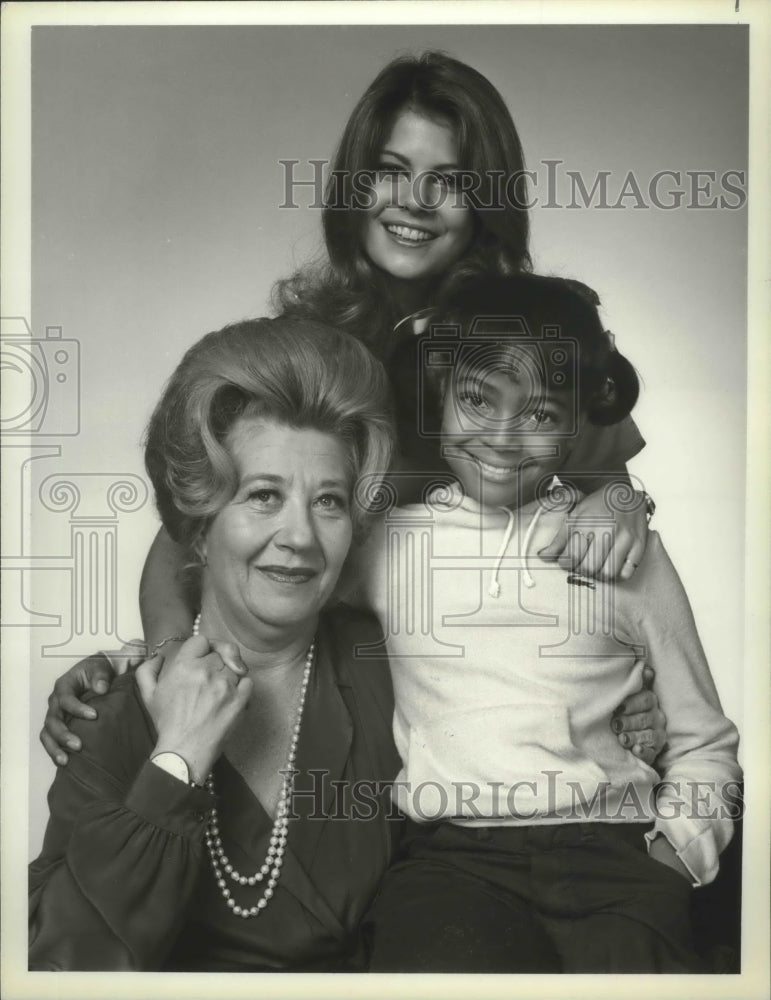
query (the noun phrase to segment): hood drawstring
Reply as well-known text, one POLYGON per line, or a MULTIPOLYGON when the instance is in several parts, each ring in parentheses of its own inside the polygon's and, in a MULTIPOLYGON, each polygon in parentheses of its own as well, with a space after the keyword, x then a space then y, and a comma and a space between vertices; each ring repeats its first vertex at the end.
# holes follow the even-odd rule
POLYGON ((532 518, 526 532, 523 545, 525 565, 523 575, 524 582, 527 587, 531 588, 535 586, 535 582, 530 574, 528 565, 529 547, 536 527, 540 517, 545 507, 539 505, 532 518))
MULTIPOLYGON (((496 558, 492 579, 488 592, 490 596, 497 599, 500 595, 501 588, 498 575, 504 556, 510 542, 514 527, 514 514, 509 508, 501 508, 507 515, 508 521, 503 540, 496 558)), ((539 505, 532 518, 526 532, 523 544, 525 565, 524 564, 523 579, 526 587, 531 588, 536 585, 530 573, 528 565, 528 551, 533 534, 544 508, 539 505)))
MULTIPOLYGON (((488 592, 492 598, 499 598, 501 589, 498 575, 506 550, 510 542, 514 527, 514 516, 512 511, 507 507, 500 508, 507 514, 508 521, 503 540, 496 559, 491 583, 488 592)), ((544 505, 539 504, 526 531, 523 543, 524 559, 523 579, 526 587, 531 588, 536 585, 530 573, 528 565, 529 549, 531 541, 541 515, 545 509, 544 505)), ((554 475, 547 490, 547 497, 552 498, 553 490, 563 487, 558 477, 554 475)))
POLYGON ((491 597, 495 598, 499 598, 501 588, 498 579, 498 575, 502 561, 511 538, 514 528, 514 517, 513 513, 509 508, 502 507, 507 516, 507 525, 502 542, 497 555, 491 583, 488 592, 491 597))
POLYGON ((515 524, 513 512, 505 507, 501 507, 507 516, 507 524, 502 542, 497 555, 493 571, 492 581, 488 590, 490 596, 497 599, 500 595, 501 587, 498 579, 498 575, 502 561, 511 539, 515 524))

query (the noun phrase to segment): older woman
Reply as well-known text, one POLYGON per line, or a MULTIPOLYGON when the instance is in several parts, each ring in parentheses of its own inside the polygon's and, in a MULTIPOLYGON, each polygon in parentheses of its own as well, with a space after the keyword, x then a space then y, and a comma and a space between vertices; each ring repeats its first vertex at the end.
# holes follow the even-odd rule
POLYGON ((201 604, 195 631, 169 669, 122 676, 98 703, 98 721, 82 727, 84 750, 57 774, 49 795, 50 816, 42 852, 30 871, 30 968, 37 969, 306 970, 356 968, 357 928, 391 855, 388 810, 382 791, 399 767, 391 736, 392 692, 385 659, 356 659, 355 647, 378 639, 374 620, 351 610, 326 611, 354 537, 364 532, 367 512, 351 502, 356 478, 388 468, 391 440, 385 376, 365 348, 348 336, 306 321, 265 320, 238 324, 206 337, 188 352, 172 378, 150 422, 146 454, 156 490, 174 501, 163 505, 163 522, 201 568, 201 604), (203 635, 235 645, 245 668, 238 673, 225 666, 203 635))

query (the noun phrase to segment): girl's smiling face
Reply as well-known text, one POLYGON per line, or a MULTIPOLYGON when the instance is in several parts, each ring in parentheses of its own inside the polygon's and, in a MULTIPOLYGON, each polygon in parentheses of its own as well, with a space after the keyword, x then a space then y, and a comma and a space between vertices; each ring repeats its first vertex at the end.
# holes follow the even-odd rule
POLYGON ((545 392, 539 379, 533 377, 534 368, 523 351, 521 364, 509 363, 504 370, 485 370, 482 366, 454 371, 445 395, 442 426, 443 454, 469 497, 485 505, 517 508, 534 500, 539 482, 561 467, 574 440, 576 428, 572 394, 568 392, 545 392))
POLYGON ((463 256, 472 240, 474 220, 472 211, 454 189, 456 175, 460 169, 457 142, 453 129, 406 108, 398 116, 380 154, 373 206, 368 211, 363 233, 364 249, 371 262, 399 281, 416 282, 438 278, 463 256))

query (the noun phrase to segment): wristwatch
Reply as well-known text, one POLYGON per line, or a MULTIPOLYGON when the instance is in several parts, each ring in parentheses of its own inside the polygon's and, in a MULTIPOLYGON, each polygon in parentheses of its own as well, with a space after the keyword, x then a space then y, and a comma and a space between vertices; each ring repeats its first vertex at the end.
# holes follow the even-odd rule
POLYGON ((186 761, 179 754, 169 751, 165 751, 157 754, 150 759, 152 763, 189 787, 198 788, 203 787, 191 780, 189 767, 186 761))

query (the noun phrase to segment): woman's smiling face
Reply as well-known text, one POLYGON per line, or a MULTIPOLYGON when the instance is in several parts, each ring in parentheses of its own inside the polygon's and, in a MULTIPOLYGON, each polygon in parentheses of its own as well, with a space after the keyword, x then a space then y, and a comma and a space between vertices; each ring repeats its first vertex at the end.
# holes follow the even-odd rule
POLYGON ((368 212, 364 227, 364 249, 371 262, 395 279, 412 282, 439 278, 465 253, 472 239, 474 224, 473 212, 454 188, 454 178, 460 169, 456 136, 451 127, 405 108, 398 116, 380 154, 374 204, 368 212))
POLYGON ((205 560, 204 601, 214 600, 219 615, 245 643, 264 625, 274 628, 302 628, 311 624, 332 594, 350 547, 353 532, 350 512, 352 476, 349 452, 338 437, 308 428, 296 429, 266 418, 239 418, 228 433, 227 445, 238 472, 238 486, 235 496, 212 520, 201 549, 205 560))

